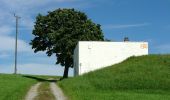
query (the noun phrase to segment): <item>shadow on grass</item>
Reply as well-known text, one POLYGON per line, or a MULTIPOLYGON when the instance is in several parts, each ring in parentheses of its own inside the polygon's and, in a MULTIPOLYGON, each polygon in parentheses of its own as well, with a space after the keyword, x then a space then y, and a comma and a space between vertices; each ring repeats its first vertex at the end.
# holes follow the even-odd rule
POLYGON ((54 79, 47 79, 33 76, 23 75, 22 77, 33 79, 40 82, 56 82, 60 80, 54 79))

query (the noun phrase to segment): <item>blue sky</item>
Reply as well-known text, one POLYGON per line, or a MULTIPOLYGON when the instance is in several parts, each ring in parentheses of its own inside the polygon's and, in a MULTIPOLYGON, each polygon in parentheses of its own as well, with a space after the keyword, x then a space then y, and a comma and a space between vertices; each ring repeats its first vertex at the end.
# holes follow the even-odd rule
MULTIPOLYGON (((49 58, 42 52, 35 54, 31 48, 29 44, 30 40, 33 38, 32 31, 35 19, 38 13, 45 14, 49 11, 52 11, 58 8, 74 8, 81 11, 85 12, 91 20, 92 19, 95 23, 101 24, 102 28, 105 38, 109 39, 113 41, 122 41, 125 36, 129 37, 131 41, 149 41, 149 54, 165 54, 170 53, 170 38, 169 40, 170 34, 170 0, 0 0, 0 73, 13 73, 14 65, 14 54, 15 32, 15 19, 12 13, 15 13, 21 17, 19 21, 19 35, 18 46, 19 44, 18 51, 18 72, 24 74, 33 74, 56 75, 62 75, 64 69, 59 65, 55 65, 55 60, 56 60, 55 56, 49 58)), ((73 71, 71 68, 69 74, 72 75, 73 71)))

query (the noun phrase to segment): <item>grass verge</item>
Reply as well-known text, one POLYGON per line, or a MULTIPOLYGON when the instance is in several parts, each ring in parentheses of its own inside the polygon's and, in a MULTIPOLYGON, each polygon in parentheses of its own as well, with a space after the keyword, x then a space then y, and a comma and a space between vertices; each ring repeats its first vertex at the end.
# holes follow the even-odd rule
POLYGON ((47 76, 37 75, 39 76, 35 75, 21 75, 5 74, 0 74, 0 100, 24 100, 25 97, 31 86, 37 83, 38 82, 43 82, 46 84, 42 85, 45 87, 43 89, 47 88, 47 84, 46 83, 49 82, 50 82, 49 78, 53 78, 53 80, 50 81, 55 81, 60 77, 54 76, 47 76))
POLYGON ((23 77, 20 75, 12 75, 4 74, 0 74, 0 100, 24 100, 26 94, 29 89, 32 85, 36 83, 36 81, 28 78, 23 77))

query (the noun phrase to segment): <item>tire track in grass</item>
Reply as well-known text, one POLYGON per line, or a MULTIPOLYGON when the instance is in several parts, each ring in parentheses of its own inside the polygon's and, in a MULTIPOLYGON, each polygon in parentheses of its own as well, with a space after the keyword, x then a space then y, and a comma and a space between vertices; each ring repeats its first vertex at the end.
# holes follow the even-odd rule
POLYGON ((59 87, 60 86, 57 86, 55 82, 51 82, 50 85, 51 90, 56 99, 57 100, 68 100, 66 96, 64 95, 62 91, 59 87))
POLYGON ((31 87, 27 94, 25 98, 25 100, 34 100, 34 99, 38 94, 38 89, 41 84, 41 82, 40 82, 36 84, 31 87))
POLYGON ((40 82, 32 86, 28 92, 25 98, 25 100, 67 100, 69 99, 65 96, 60 88, 56 83, 57 82, 52 81, 52 79, 48 79, 48 81, 44 82, 40 82))
POLYGON ((38 89, 38 94, 35 98, 34 100, 56 100, 55 97, 52 92, 49 85, 51 83, 47 82, 43 82, 39 88, 38 89))

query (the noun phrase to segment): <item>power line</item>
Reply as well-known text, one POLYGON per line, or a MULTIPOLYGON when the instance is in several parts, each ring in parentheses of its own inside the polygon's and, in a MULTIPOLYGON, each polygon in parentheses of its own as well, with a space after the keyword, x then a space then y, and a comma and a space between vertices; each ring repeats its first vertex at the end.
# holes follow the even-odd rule
POLYGON ((16 19, 16 34, 15 47, 15 63, 14 74, 17 74, 17 46, 18 32, 18 21, 21 17, 18 16, 14 14, 14 16, 16 19))

